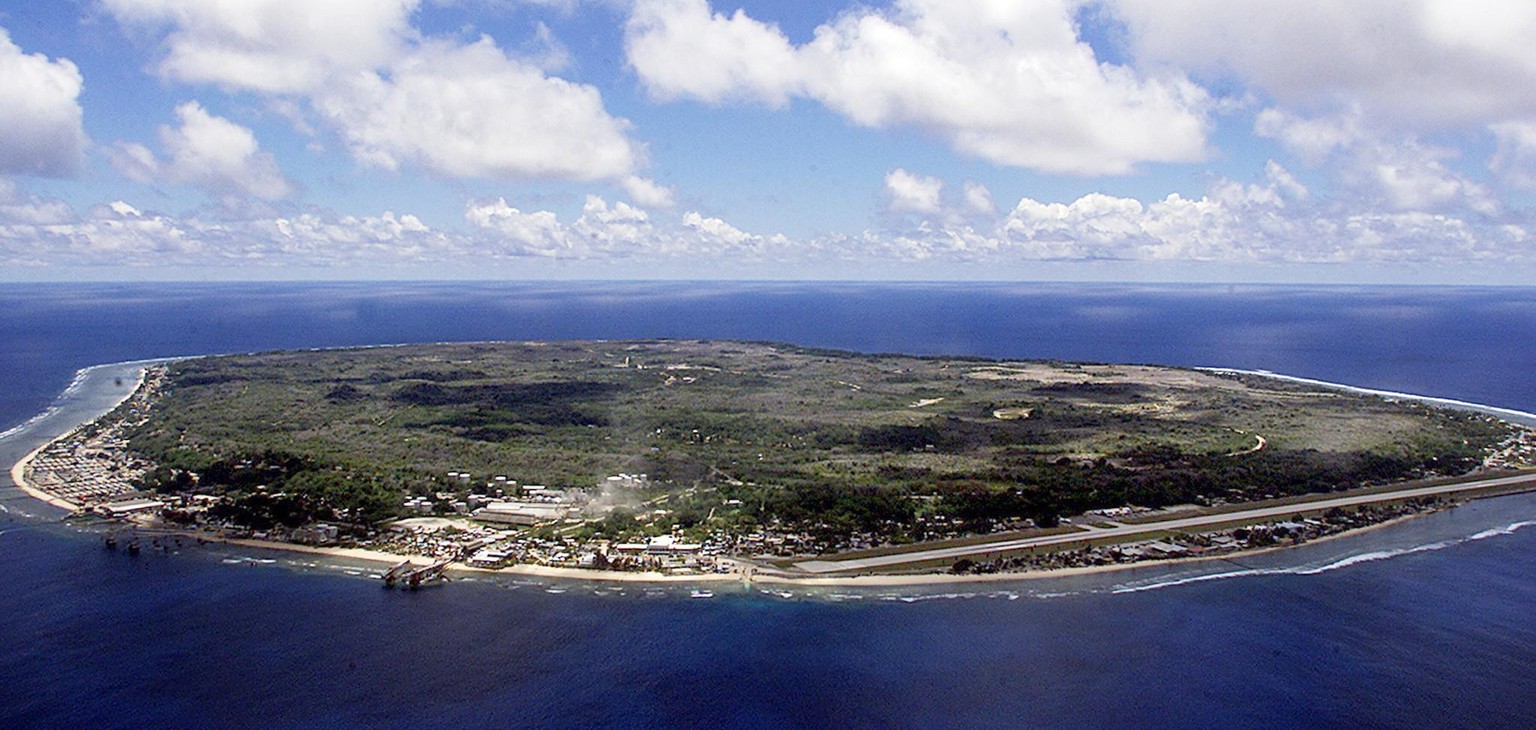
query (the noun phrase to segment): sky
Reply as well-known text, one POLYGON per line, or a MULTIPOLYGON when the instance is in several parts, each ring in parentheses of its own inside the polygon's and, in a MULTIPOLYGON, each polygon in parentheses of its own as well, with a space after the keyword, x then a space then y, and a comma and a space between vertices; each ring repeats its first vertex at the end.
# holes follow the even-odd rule
POLYGON ((0 280, 564 279, 1098 280, 1524 284, 1536 279, 1536 12, 1529 0, 908 0, 863 3, 721 0, 0 0, 0 280))

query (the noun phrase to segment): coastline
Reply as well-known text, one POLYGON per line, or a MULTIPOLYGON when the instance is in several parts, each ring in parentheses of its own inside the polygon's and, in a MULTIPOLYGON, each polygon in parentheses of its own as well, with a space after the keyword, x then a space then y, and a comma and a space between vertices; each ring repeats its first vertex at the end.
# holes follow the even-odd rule
MULTIPOLYGON (((448 564, 449 573, 492 576, 519 576, 600 583, 689 584, 712 584, 731 583, 810 587, 866 588, 1007 583, 1106 574, 1133 570, 1197 564, 1252 557, 1364 534, 1426 516, 1434 512, 1419 512, 1324 536, 1293 545, 1277 545, 1217 554, 1054 569, 978 574, 927 573, 836 576, 805 576, 753 573, 749 579, 739 572, 707 574, 666 574, 651 572, 627 572, 531 565, 516 565, 499 568, 481 568, 458 562, 448 564)), ((433 560, 423 556, 408 556, 367 549, 313 546, 243 538, 230 538, 191 531, 172 531, 168 534, 235 546, 393 565, 405 561, 421 566, 429 565, 433 560)))
MULTIPOLYGON (((825 587, 883 587, 1012 582, 1108 573, 1143 568, 1200 563, 1259 555, 1364 533, 1426 515, 1433 511, 1400 516, 1376 523, 1323 536, 1293 545, 1279 545, 1212 554, 1077 567, 978 574, 927 573, 843 575, 794 575, 781 572, 758 572, 756 567, 724 573, 675 574, 599 570, 522 564, 498 568, 482 568, 456 561, 447 566, 452 573, 532 577, 591 582, 680 584, 731 583, 825 587)), ((94 413, 29 452, 9 469, 13 484, 29 496, 69 513, 77 512, 81 506, 38 489, 24 478, 27 466, 47 448, 111 413, 143 388, 149 366, 183 358, 159 358, 97 365, 82 369, 61 397, 66 397, 85 384, 88 373, 112 367, 137 366, 137 383, 103 410, 94 413)), ((391 565, 405 561, 424 566, 434 560, 424 556, 409 556, 369 549, 307 545, 249 538, 234 538, 201 531, 140 527, 146 532, 179 536, 204 542, 391 565)), ((1524 425, 1536 425, 1536 414, 1442 398, 1376 390, 1260 371, 1219 368, 1196 368, 1204 371, 1249 374, 1376 396, 1416 400, 1443 406, 1476 411, 1524 425)))
POLYGON ((1492 416, 1512 423, 1536 428, 1536 413, 1441 397, 1375 389, 1277 373, 1271 371, 1213 367, 1197 367, 1196 370, 1218 374, 1232 374, 1253 375, 1282 381, 1315 386, 1350 393, 1397 400, 1409 400, 1459 410, 1469 411, 1492 416))
MULTIPOLYGON (((179 358, 156 358, 100 364, 81 369, 59 398, 66 398, 87 383, 90 375, 95 372, 115 368, 132 366, 136 368, 134 385, 104 407, 88 412, 84 419, 67 425, 59 434, 44 441, 11 466, 9 472, 11 484, 28 495, 53 507, 72 513, 79 511, 80 505, 39 489, 24 478, 26 468, 42 453, 57 442, 68 438, 83 428, 103 418, 140 391, 144 385, 148 369, 152 365, 170 362, 179 358)), ((58 413, 57 404, 7 432, 4 436, 9 436, 58 413)))
POLYGON ((13 485, 30 496, 54 507, 73 513, 80 509, 79 505, 49 494, 38 489, 25 479, 24 475, 26 469, 37 456, 58 440, 68 437, 74 431, 72 430, 35 448, 14 465, 10 471, 10 477, 13 485))

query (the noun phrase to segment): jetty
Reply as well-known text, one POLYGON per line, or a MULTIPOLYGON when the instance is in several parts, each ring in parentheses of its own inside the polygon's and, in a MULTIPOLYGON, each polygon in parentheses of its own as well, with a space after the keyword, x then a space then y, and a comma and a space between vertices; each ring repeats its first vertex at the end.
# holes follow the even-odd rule
POLYGON ((446 570, 452 561, 443 559, 424 567, 416 566, 412 561, 406 560, 392 567, 383 577, 386 587, 393 587, 397 584, 401 584, 410 589, 415 589, 437 582, 446 580, 446 570))

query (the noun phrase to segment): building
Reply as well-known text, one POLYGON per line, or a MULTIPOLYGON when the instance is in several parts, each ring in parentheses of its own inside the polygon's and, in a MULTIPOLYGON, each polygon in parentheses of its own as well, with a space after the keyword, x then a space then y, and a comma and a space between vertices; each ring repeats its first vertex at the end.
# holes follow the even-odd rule
POLYGON ((103 516, 116 518, 135 513, 157 510, 164 507, 165 503, 157 499, 139 498, 111 502, 98 505, 94 508, 103 516))
POLYGON ((506 524, 529 526, 565 518, 569 511, 567 507, 559 504, 499 501, 491 503, 473 512, 472 517, 478 521, 506 524))

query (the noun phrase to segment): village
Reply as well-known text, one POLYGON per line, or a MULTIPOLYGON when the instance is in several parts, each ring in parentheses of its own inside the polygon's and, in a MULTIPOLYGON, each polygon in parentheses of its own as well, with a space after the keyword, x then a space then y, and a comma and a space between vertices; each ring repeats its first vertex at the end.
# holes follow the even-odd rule
POLYGON ((148 368, 140 385, 111 415, 81 426, 65 436, 46 445, 27 460, 23 469, 23 481, 55 503, 69 508, 95 512, 107 517, 122 517, 138 513, 151 513, 167 505, 162 499, 140 492, 140 480, 152 465, 133 454, 129 447, 127 433, 149 417, 151 405, 159 396, 164 383, 164 368, 148 368))
MULTIPOLYGON (((408 497, 400 504, 405 516, 364 537, 351 536, 338 525, 321 523, 256 530, 218 521, 209 512, 223 497, 198 494, 150 494, 139 491, 135 481, 150 466, 132 457, 121 434, 137 413, 130 401, 121 420, 102 422, 100 429, 83 429, 42 449, 27 467, 27 477, 35 487, 80 506, 80 512, 150 530, 188 526, 213 539, 246 539, 324 547, 352 547, 405 557, 420 557, 487 570, 520 565, 687 576, 751 571, 778 572, 788 559, 882 548, 879 535, 854 532, 834 539, 768 525, 739 535, 719 528, 691 536, 678 529, 622 541, 596 537, 581 528, 599 520, 614 507, 611 499, 593 499, 625 492, 638 494, 648 483, 645 474, 616 474, 590 489, 557 489, 496 475, 477 484, 467 471, 448 472, 446 482, 462 489, 408 497)), ((1152 540, 1093 545, 1092 532, 1119 520, 1147 516, 1151 511, 1128 506, 1098 510, 1074 518, 1087 544, 954 561, 947 572, 975 575, 1114 565, 1154 560, 1217 556, 1262 548, 1299 544, 1349 530, 1450 506, 1445 499, 1427 498, 1209 531, 1176 534, 1152 540)), ((929 540, 961 538, 964 526, 939 518, 924 533, 929 540)), ((1528 454, 1533 445, 1528 431, 1499 456, 1528 454)), ((667 515, 666 509, 641 511, 641 519, 667 515)), ((1033 528, 1026 520, 1008 528, 1033 528)))

